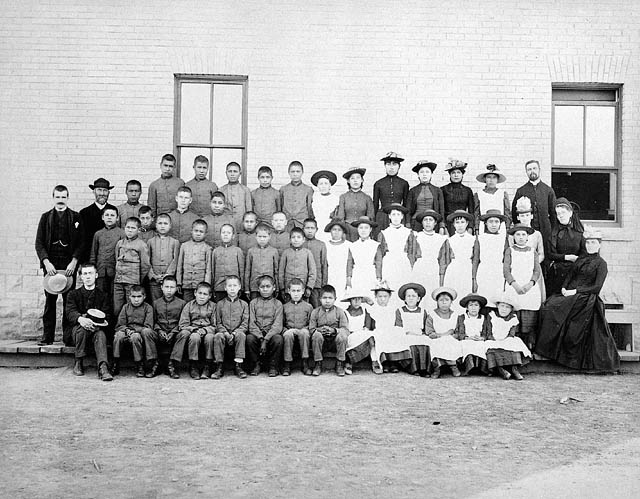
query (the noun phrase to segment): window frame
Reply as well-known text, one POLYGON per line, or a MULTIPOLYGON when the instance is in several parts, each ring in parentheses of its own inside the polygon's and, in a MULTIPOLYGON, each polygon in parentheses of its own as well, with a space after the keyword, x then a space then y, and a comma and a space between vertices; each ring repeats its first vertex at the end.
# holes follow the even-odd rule
POLYGON ((622 112, 623 84, 613 83, 576 83, 558 82, 552 84, 551 115, 551 172, 592 173, 615 173, 616 177, 614 213, 614 220, 600 220, 584 219, 591 224, 599 226, 616 227, 621 227, 621 219, 622 167, 621 163, 622 151, 622 112), (597 106, 614 107, 615 111, 614 126, 614 165, 610 167, 600 165, 596 166, 585 165, 587 144, 586 137, 586 115, 588 106, 597 106), (555 165, 555 107, 559 106, 580 106, 584 107, 582 138, 582 165, 555 165), (553 100, 553 94, 554 90, 566 90, 580 92, 615 91, 615 97, 614 101, 606 100, 591 100, 587 99, 573 100, 553 100))
MULTIPOLYGON (((216 149, 242 149, 242 161, 241 184, 247 185, 247 174, 246 170, 247 158, 248 116, 248 75, 202 74, 194 74, 174 73, 174 108, 173 149, 177 164, 177 176, 181 176, 181 148, 194 148, 209 149, 211 154, 210 159, 213 165, 213 154, 216 149), (207 83, 211 85, 218 84, 242 85, 242 111, 241 144, 216 144, 212 141, 213 126, 210 131, 210 144, 204 144, 180 142, 181 134, 181 114, 182 96, 181 83, 207 83)), ((210 99, 210 105, 211 117, 213 114, 213 90, 210 99)), ((212 174, 212 167, 209 171, 210 178, 212 174)))

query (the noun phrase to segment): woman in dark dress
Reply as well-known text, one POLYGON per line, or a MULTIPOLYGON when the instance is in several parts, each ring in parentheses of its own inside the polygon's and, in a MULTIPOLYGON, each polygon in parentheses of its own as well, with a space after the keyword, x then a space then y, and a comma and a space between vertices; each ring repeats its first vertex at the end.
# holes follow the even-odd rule
POLYGON ((552 232, 550 241, 548 243, 548 257, 550 264, 546 278, 546 295, 550 296, 560 293, 563 283, 579 256, 584 254, 583 226, 572 204, 565 198, 558 198, 555 207, 558 223, 552 232))
POLYGON ((605 309, 599 294, 607 275, 607 264, 599 255, 602 236, 599 232, 589 229, 584 232, 586 255, 579 257, 568 274, 562 286, 560 295, 551 296, 541 309, 541 326, 535 349, 537 353, 571 368, 594 372, 614 372, 618 370, 620 361, 616 346, 605 317, 605 309))

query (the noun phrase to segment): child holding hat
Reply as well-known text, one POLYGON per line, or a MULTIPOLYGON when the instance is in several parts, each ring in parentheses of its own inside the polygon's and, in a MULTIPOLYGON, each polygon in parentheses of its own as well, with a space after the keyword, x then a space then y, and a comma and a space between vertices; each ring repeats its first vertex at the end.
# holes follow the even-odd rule
POLYGON ((454 378, 461 375, 456 363, 463 355, 462 347, 455 334, 458 316, 451 308, 453 302, 457 297, 456 291, 448 287, 439 287, 432 291, 432 298, 437 302, 437 307, 428 314, 425 331, 430 339, 429 344, 430 348, 432 372, 431 378, 440 378, 442 367, 449 367, 454 378))
POLYGON ((515 313, 516 307, 515 301, 506 294, 502 295, 494 300, 497 306, 497 311, 490 311, 484 323, 483 335, 487 342, 487 367, 491 370, 496 370, 506 381, 512 377, 517 380, 522 380, 523 378, 518 369, 531 355, 530 351, 520 338, 516 336, 519 322, 515 313))
POLYGON ((481 314, 482 309, 488 304, 486 298, 478 294, 468 294, 460 300, 460 305, 466 309, 465 313, 458 316, 455 331, 455 335, 460 342, 462 348, 463 376, 468 375, 470 371, 476 368, 485 374, 489 373, 487 366, 486 353, 487 347, 482 335, 484 327, 485 316, 481 314))
POLYGON ((350 189, 339 197, 338 209, 336 213, 336 218, 343 220, 347 223, 348 228, 347 239, 352 242, 358 240, 358 234, 351 222, 353 222, 361 217, 367 217, 373 221, 374 213, 373 201, 370 196, 362 191, 364 175, 367 169, 355 167, 346 171, 343 175, 350 189))
POLYGON ((506 176, 493 164, 488 164, 485 171, 476 177, 477 181, 485 184, 484 188, 476 192, 474 198, 475 217, 476 223, 475 227, 476 233, 478 233, 480 224, 480 215, 484 214, 489 210, 497 210, 507 217, 507 221, 501 227, 501 233, 506 234, 506 228, 511 225, 511 208, 507 192, 497 185, 506 182, 506 176))
MULTIPOLYGON (((322 170, 313 174, 311 178, 311 183, 318 189, 313 193, 312 202, 312 210, 318 227, 324 227, 329 223, 336 213, 339 202, 339 197, 331 191, 332 186, 336 183, 337 179, 335 173, 327 170, 322 170)), ((321 231, 315 236, 321 241, 327 243, 331 238, 330 234, 326 232, 321 231)))
MULTIPOLYGON (((443 216, 445 211, 443 195, 441 189, 431 184, 431 179, 434 171, 437 167, 437 164, 429 161, 419 161, 411 170, 417 174, 420 183, 409 190, 406 206, 409 210, 410 226, 413 230, 418 231, 422 229, 416 218, 416 214, 429 210, 433 210, 443 216)), ((439 230, 441 234, 445 234, 445 225, 441 220, 439 230)))

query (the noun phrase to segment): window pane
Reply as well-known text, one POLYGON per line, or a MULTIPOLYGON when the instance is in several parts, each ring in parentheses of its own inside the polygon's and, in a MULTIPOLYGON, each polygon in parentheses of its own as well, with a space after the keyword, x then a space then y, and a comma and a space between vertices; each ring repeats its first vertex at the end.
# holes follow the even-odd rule
POLYGON ((617 174, 613 172, 593 173, 587 171, 571 172, 553 171, 552 176, 552 185, 557 197, 565 197, 571 201, 575 202, 581 207, 580 216, 582 220, 592 220, 615 221, 616 191, 617 174))
POLYGON ((214 89, 213 118, 213 143, 219 145, 242 145, 242 99, 243 85, 215 84, 214 89))
MULTIPOLYGON (((210 149, 200 148, 189 148, 185 147, 180 149, 180 178, 186 181, 191 180, 194 176, 193 166, 195 157, 201 154, 211 161, 210 154, 210 149)), ((210 171, 208 175, 212 175, 210 171)))
POLYGON ((181 136, 180 140, 182 143, 203 144, 210 144, 210 98, 211 84, 187 83, 182 83, 181 88, 181 136))
POLYGON ((583 165, 583 106, 554 106, 555 115, 554 134, 554 165, 583 165))
POLYGON ((608 106, 588 106, 586 110, 586 157, 585 164, 589 166, 614 166, 615 139, 615 108, 608 106))
POLYGON ((213 154, 213 158, 212 179, 219 187, 227 183, 227 179, 225 173, 226 165, 230 162, 234 161, 241 165, 242 165, 242 149, 214 149, 213 154))

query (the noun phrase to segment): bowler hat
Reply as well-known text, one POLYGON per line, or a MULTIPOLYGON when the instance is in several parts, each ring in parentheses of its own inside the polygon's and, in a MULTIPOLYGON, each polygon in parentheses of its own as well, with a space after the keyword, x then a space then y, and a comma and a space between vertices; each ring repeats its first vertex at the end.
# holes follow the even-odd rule
POLYGON ((437 301, 437 299, 439 295, 444 293, 449 295, 453 301, 457 298, 457 293, 453 288, 445 286, 442 286, 437 288, 432 291, 431 296, 434 301, 437 301))
POLYGON ((442 216, 437 212, 433 210, 425 210, 425 211, 418 213, 415 217, 415 218, 418 223, 422 223, 423 219, 428 216, 434 218, 436 222, 440 222, 442 220, 442 216))
POLYGON ((375 228, 379 225, 377 223, 371 220, 368 216, 364 215, 365 216, 361 216, 356 220, 351 222, 350 225, 354 227, 358 227, 361 224, 367 224, 371 226, 371 228, 375 228))
POLYGON ((52 275, 48 274, 44 276, 43 285, 46 292, 50 294, 61 294, 66 292, 72 287, 73 283, 73 276, 66 276, 65 270, 58 270, 56 274, 52 275))
POLYGON ((330 232, 333 227, 333 226, 337 225, 342 228, 343 232, 347 233, 348 231, 348 227, 347 225, 344 221, 336 219, 333 219, 328 223, 324 229, 324 232, 330 232))
POLYGON ((437 164, 429 161, 423 160, 424 161, 419 161, 412 169, 413 172, 418 173, 421 168, 425 167, 429 168, 432 172, 437 168, 437 164))
POLYGON ((342 175, 343 177, 344 178, 348 180, 351 176, 352 175, 357 173, 361 175, 362 176, 364 176, 366 172, 366 168, 357 167, 353 167, 348 170, 342 175))
POLYGON ((388 214, 393 210, 397 210, 403 213, 404 214, 408 213, 409 210, 401 204, 399 203, 392 203, 383 207, 383 211, 388 214))
POLYGON ((87 318, 93 321, 94 325, 99 326, 107 326, 108 324, 106 320, 106 314, 98 309, 89 309, 86 314, 87 318))
POLYGON ((447 216, 446 219, 448 223, 452 222, 457 218, 461 217, 466 219, 470 222, 468 223, 473 223, 474 219, 473 215, 464 210, 455 210, 455 211, 447 216))
POLYGON ((469 302, 473 301, 477 301, 480 305, 481 308, 486 306, 487 304, 487 300, 486 298, 482 296, 477 294, 471 293, 460 299, 460 303, 459 301, 461 307, 466 307, 469 302))
POLYGON ((502 183, 506 181, 506 176, 499 170, 497 166, 493 164, 488 164, 484 172, 479 174, 476 178, 478 182, 485 182, 486 175, 493 174, 499 177, 497 183, 502 183))
POLYGON ((398 291, 398 295, 403 301, 406 293, 409 289, 413 289, 418 295, 421 298, 425 296, 426 292, 425 287, 420 284, 412 282, 413 283, 409 283, 402 285, 398 291))
POLYGON ((479 217, 480 221, 484 222, 490 218, 496 218, 500 219, 501 222, 505 222, 507 221, 507 217, 499 210, 495 209, 490 209, 479 217))
POLYGON ((105 188, 109 190, 113 189, 114 187, 115 186, 111 186, 109 181, 103 178, 99 178, 94 181, 94 183, 89 185, 90 189, 95 190, 93 189, 100 188, 105 188))
POLYGON ((379 160, 386 163, 389 162, 393 162, 400 163, 404 161, 404 158, 400 157, 396 152, 390 151, 382 158, 379 160))
POLYGON ((318 182, 322 177, 328 179, 332 186, 335 184, 337 180, 336 174, 330 171, 326 170, 322 170, 314 173, 311 177, 311 183, 315 186, 317 186, 318 182))

